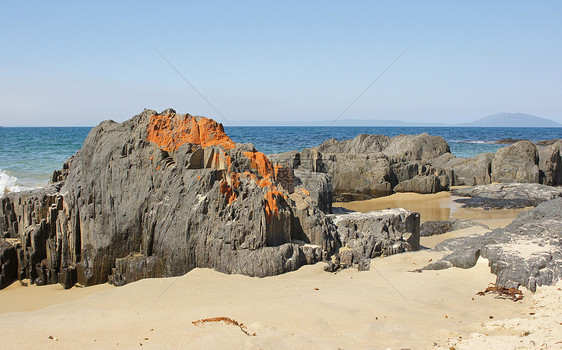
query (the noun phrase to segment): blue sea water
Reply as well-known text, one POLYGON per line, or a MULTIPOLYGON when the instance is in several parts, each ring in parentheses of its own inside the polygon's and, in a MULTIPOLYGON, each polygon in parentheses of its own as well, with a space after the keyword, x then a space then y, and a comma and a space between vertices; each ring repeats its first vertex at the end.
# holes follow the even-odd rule
MULTIPOLYGON (((458 157, 470 157, 483 152, 494 152, 505 145, 494 144, 494 141, 507 138, 526 139, 533 141, 562 138, 562 128, 481 128, 459 127, 230 127, 226 126, 225 131, 236 142, 253 143, 256 148, 266 154, 297 150, 318 145, 328 139, 335 138, 339 140, 351 139, 360 134, 379 134, 391 136, 402 134, 418 134, 423 132, 441 136, 449 143, 452 153, 458 157)), ((86 127, 46 128, 25 128, 0 128, 0 198, 7 191, 17 191, 23 188, 42 186, 47 183, 53 171, 61 168, 63 162, 75 153, 82 145, 91 128, 86 127)))

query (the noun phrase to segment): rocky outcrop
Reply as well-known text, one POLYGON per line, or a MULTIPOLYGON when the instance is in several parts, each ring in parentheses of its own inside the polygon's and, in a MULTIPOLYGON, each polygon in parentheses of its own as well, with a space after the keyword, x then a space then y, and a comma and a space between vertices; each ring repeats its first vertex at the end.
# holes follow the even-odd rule
POLYGON ((294 178, 294 186, 301 188, 301 192, 309 195, 320 210, 327 214, 332 213, 333 191, 331 179, 329 175, 324 173, 305 171, 299 170, 295 170, 293 174, 294 178))
POLYGON ((392 255, 402 251, 411 251, 419 249, 419 227, 420 217, 418 213, 401 208, 383 210, 363 213, 356 212, 338 215, 333 215, 333 220, 338 228, 338 233, 343 246, 349 247, 363 257, 372 258, 382 255, 392 255))
POLYGON ((295 151, 279 154, 269 155, 273 160, 296 170, 329 174, 332 182, 334 200, 343 201, 360 200, 389 195, 396 192, 434 193, 448 189, 452 186, 469 186, 489 184, 493 182, 510 183, 541 183, 549 185, 562 184, 562 160, 560 151, 562 142, 542 142, 543 148, 539 148, 528 140, 505 140, 512 144, 498 150, 496 154, 490 153, 483 153, 470 158, 454 157, 443 137, 431 136, 424 133, 419 135, 401 135, 390 138, 382 135, 358 135, 355 139, 339 141, 334 139, 329 140, 316 147, 305 149, 301 152, 295 151))
POLYGON ((529 141, 519 141, 514 144, 498 150, 492 162, 492 182, 505 183, 510 183, 514 182, 523 183, 539 183, 539 154, 535 145, 529 141))
POLYGON ((389 162, 386 158, 380 158, 376 155, 356 154, 328 154, 323 156, 323 164, 331 178, 336 200, 358 200, 384 196, 392 194, 392 175, 389 162))
POLYGON ((562 277, 562 234, 562 197, 542 203, 534 209, 522 213, 508 226, 494 230, 490 233, 447 240, 437 245, 435 249, 449 253, 442 260, 429 265, 424 269, 441 269, 453 266, 463 268, 473 267, 480 256, 488 259, 491 270, 497 277, 496 286, 516 287, 523 286, 534 292, 537 286, 553 284, 562 277))
POLYGON ((483 153, 470 158, 458 158, 448 152, 440 157, 430 161, 433 166, 450 172, 451 176, 450 177, 451 185, 458 186, 468 186, 490 184, 491 182, 491 165, 495 155, 492 153, 483 153))
POLYGON ((506 209, 521 208, 535 206, 543 202, 557 198, 562 196, 562 188, 549 186, 538 184, 513 183, 509 184, 500 184, 480 185, 454 190, 452 195, 463 197, 471 197, 458 199, 456 201, 462 203, 468 207, 480 207, 486 209, 506 209))
POLYGON ((423 134, 419 135, 401 135, 391 138, 381 135, 358 135, 355 139, 339 141, 331 139, 314 148, 305 149, 301 152, 294 151, 280 154, 275 154, 268 156, 273 160, 293 169, 301 171, 327 173, 331 179, 334 199, 346 201, 385 196, 393 193, 395 188, 399 183, 419 177, 428 177, 421 179, 415 179, 408 187, 414 192, 448 190, 449 182, 446 171, 432 166, 428 161, 445 153, 449 152, 449 147, 442 137, 423 134), (435 181, 434 176, 439 177, 439 184, 435 181))
POLYGON ((443 138, 439 136, 431 136, 426 133, 424 133, 417 135, 399 135, 390 139, 387 147, 381 152, 392 161, 396 162, 429 161, 446 153, 450 153, 450 149, 449 146, 443 138))
POLYGON ((339 238, 343 247, 334 261, 325 268, 329 271, 356 265, 361 270, 367 270, 370 264, 367 260, 381 256, 387 256, 407 251, 419 250, 420 246, 420 214, 400 208, 364 213, 355 212, 338 215, 332 214, 333 222, 337 225, 339 238))
POLYGON ((440 176, 431 175, 427 176, 416 176, 409 180, 405 180, 396 185, 394 189, 395 192, 413 192, 423 194, 435 193, 449 189, 449 178, 446 176, 440 176))
POLYGON ((388 145, 390 140, 390 137, 383 135, 375 135, 361 134, 351 140, 347 140, 339 141, 335 139, 331 139, 324 142, 318 146, 318 151, 322 153, 331 154, 340 154, 344 153, 353 154, 375 154, 383 151, 388 145))
POLYGON ((421 224, 420 229, 420 237, 426 237, 436 235, 440 235, 448 232, 453 231, 464 229, 476 226, 486 228, 487 230, 488 226, 471 220, 449 219, 451 220, 435 221, 427 221, 421 224))
POLYGON ((562 185, 562 140, 539 149, 539 164, 540 182, 543 184, 553 186, 558 185, 562 185))
POLYGON ((160 113, 147 110, 124 123, 103 122, 92 130, 82 147, 52 179, 62 181, 45 189, 9 195, 1 199, 0 231, 4 237, 16 238, 22 243, 17 255, 21 266, 20 276, 38 284, 57 283, 70 287, 76 282, 86 286, 106 282, 109 275, 114 283, 121 284, 146 277, 177 276, 197 267, 213 268, 226 273, 238 273, 254 276, 265 276, 283 273, 326 258, 339 247, 335 226, 317 206, 331 206, 331 200, 321 196, 330 189, 326 179, 314 198, 298 186, 291 169, 275 164, 249 144, 236 144, 225 134, 221 125, 210 119, 177 114, 172 109, 160 113), (316 249, 303 248, 296 240, 304 242, 316 249))
POLYGON ((17 271, 18 267, 17 251, 15 246, 5 239, 0 238, 0 289, 4 288, 8 286, 13 282, 17 280, 18 275, 17 271))

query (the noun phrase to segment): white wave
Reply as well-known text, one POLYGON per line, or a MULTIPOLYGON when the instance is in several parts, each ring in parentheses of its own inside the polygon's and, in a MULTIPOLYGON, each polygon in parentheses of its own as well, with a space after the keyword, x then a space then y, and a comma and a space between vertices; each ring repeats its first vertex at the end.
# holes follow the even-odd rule
POLYGON ((448 142, 455 143, 459 143, 476 144, 496 144, 496 142, 494 141, 486 141, 468 140, 452 140, 448 142))
POLYGON ((17 178, 0 169, 0 198, 1 198, 7 194, 13 192, 20 192, 21 190, 20 186, 16 185, 17 179, 17 178))

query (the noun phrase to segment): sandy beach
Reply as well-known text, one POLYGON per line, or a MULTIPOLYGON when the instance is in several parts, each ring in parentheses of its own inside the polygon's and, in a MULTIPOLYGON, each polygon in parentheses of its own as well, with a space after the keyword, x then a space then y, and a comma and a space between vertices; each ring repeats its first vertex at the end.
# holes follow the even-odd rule
MULTIPOLYGON (((120 287, 104 285, 66 290, 57 285, 41 287, 21 287, 18 282, 0 293, 0 336, 3 346, 20 349, 131 348, 146 347, 156 349, 240 348, 249 349, 339 349, 424 349, 440 346, 460 348, 493 348, 504 339, 529 340, 537 327, 537 316, 544 309, 560 305, 560 292, 554 287, 542 288, 537 295, 553 294, 557 297, 535 299, 532 293, 524 291, 525 299, 517 302, 496 298, 492 295, 478 296, 496 277, 490 273, 486 260, 480 259, 474 268, 465 270, 454 268, 438 271, 411 272, 441 257, 441 253, 425 250, 371 260, 371 271, 361 272, 351 268, 334 274, 323 271, 324 262, 303 267, 294 272, 268 278, 254 278, 238 275, 227 275, 207 269, 195 269, 183 276, 175 278, 146 279, 120 287), (245 325, 252 336, 246 335, 239 327, 221 322, 212 322, 194 326, 193 321, 214 317, 227 317, 245 325), (531 328, 527 337, 520 337, 531 328)), ((398 204, 408 203, 428 208, 422 214, 447 212, 442 206, 452 201, 447 193, 434 195, 399 194, 383 199, 345 204, 350 207, 398 204)), ((422 238, 422 246, 429 248, 447 238, 488 232, 483 227, 473 227, 437 236, 422 238)), ((495 222, 491 219, 495 211, 488 211, 488 217, 477 217, 492 226, 501 226, 519 211, 504 211, 495 222)), ((553 339, 562 333, 559 323, 544 331, 553 339)), ((463 218, 465 209, 450 207, 448 212, 463 218)))

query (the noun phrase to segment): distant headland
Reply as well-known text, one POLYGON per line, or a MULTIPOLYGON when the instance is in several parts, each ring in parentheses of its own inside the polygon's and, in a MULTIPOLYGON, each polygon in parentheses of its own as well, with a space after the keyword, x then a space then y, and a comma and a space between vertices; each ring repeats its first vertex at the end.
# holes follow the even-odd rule
POLYGON ((487 116, 470 123, 462 123, 455 125, 458 126, 483 127, 562 127, 562 125, 552 120, 522 113, 507 113, 499 113, 487 116))

